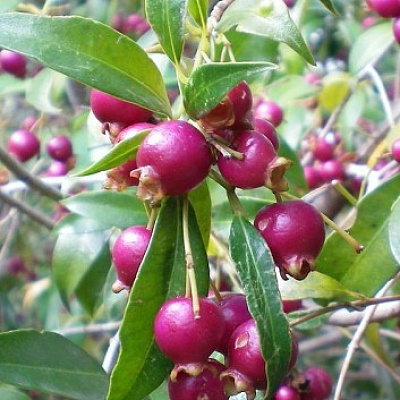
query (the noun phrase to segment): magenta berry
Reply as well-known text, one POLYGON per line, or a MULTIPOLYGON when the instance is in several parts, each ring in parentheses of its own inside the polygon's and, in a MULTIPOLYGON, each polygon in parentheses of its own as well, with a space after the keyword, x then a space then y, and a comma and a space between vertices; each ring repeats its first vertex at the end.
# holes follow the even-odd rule
POLYGON ((392 156, 394 160, 400 163, 400 139, 396 139, 392 144, 391 149, 392 156))
POLYGON ((400 16, 400 2, 397 0, 367 0, 367 3, 370 8, 374 11, 381 16, 385 18, 395 18, 400 16))
POLYGON ((117 292, 124 289, 130 290, 136 277, 138 270, 148 246, 152 232, 144 226, 131 226, 121 232, 114 245, 112 251, 112 260, 117 273, 117 280, 112 289, 117 292))
POLYGON ((127 125, 131 125, 135 123, 147 121, 152 115, 152 111, 148 110, 129 102, 121 100, 108 94, 95 89, 92 89, 90 96, 90 105, 94 115, 100 122, 109 122, 111 123, 116 122, 127 125))
POLYGON ((322 368, 316 367, 310 367, 304 371, 304 375, 307 381, 307 389, 303 392, 301 396, 302 400, 324 400, 328 399, 331 394, 332 390, 332 379, 330 375, 322 368))
POLYGON ((19 129, 11 134, 9 138, 7 146, 8 152, 17 158, 21 162, 27 161, 39 153, 40 147, 40 142, 36 135, 32 132, 24 129, 19 129))
POLYGON ((300 310, 302 307, 303 306, 302 301, 301 299, 286 299, 282 300, 283 311, 286 313, 288 313, 300 310))
POLYGON ((224 321, 224 332, 222 336, 221 342, 218 347, 217 350, 225 355, 227 354, 229 342, 230 337, 235 329, 240 325, 248 320, 252 318, 252 317, 248 309, 245 295, 235 293, 224 296, 222 300, 218 302, 224 321))
POLYGON ((341 181, 345 180, 346 176, 345 170, 343 164, 339 160, 333 159, 324 162, 319 165, 318 170, 319 174, 321 178, 324 182, 330 182, 333 180, 337 180, 341 181))
POLYGON ((322 178, 319 172, 315 167, 311 166, 305 166, 303 171, 307 185, 309 189, 314 189, 318 187, 323 183, 322 178))
POLYGON ((299 392, 295 389, 288 385, 284 384, 278 388, 273 397, 272 400, 301 400, 301 398, 299 392))
POLYGON ((232 186, 244 189, 257 188, 265 185, 269 187, 277 187, 280 189, 286 189, 286 182, 283 178, 284 173, 291 164, 285 159, 279 158, 270 140, 256 131, 242 131, 236 138, 232 144, 232 148, 243 155, 243 159, 234 158, 234 157, 227 158, 221 154, 218 159, 218 167, 225 180, 232 186))
POLYGON ((176 297, 166 301, 158 312, 155 319, 154 326, 154 335, 156 343, 164 354, 177 364, 200 363, 204 363, 219 344, 224 330, 224 322, 219 307, 213 300, 206 298, 199 298, 199 317, 194 316, 192 299, 185 297, 176 297))
POLYGON ((266 119, 272 123, 274 127, 278 127, 282 123, 283 119, 283 111, 281 107, 276 103, 272 101, 266 100, 262 100, 259 105, 255 108, 254 112, 255 118, 266 119))
POLYGON ((270 140, 275 150, 278 151, 279 147, 279 139, 276 131, 274 125, 273 127, 272 123, 265 119, 261 119, 257 118, 254 121, 254 130, 255 130, 262 134, 270 140))
POLYGON ((53 161, 48 168, 45 173, 46 176, 53 177, 58 177, 67 175, 67 174, 69 170, 67 164, 61 161, 53 161))
POLYGON ((22 55, 9 50, 5 50, 0 51, 0 63, 1 67, 4 71, 9 73, 19 78, 24 78, 26 74, 26 66, 27 62, 26 57, 22 55))
POLYGON ((139 178, 138 196, 142 198, 157 202, 165 195, 182 195, 199 185, 207 177, 212 161, 212 154, 206 140, 200 131, 186 121, 167 121, 158 125, 148 134, 139 147, 136 158, 138 169, 131 174, 139 178))
POLYGON ((334 153, 335 147, 324 138, 318 138, 315 143, 313 150, 313 154, 316 159, 320 161, 325 161, 330 160, 334 157, 334 153))
POLYGON ((400 44, 400 17, 393 19, 393 26, 392 24, 393 34, 395 39, 398 44, 400 44))
POLYGON ((309 272, 315 268, 315 259, 323 247, 325 236, 324 223, 321 214, 317 211, 315 207, 301 200, 292 200, 294 201, 281 202, 266 206, 259 211, 255 218, 254 225, 258 229, 265 240, 273 256, 275 263, 279 268, 284 279, 288 274, 299 280, 303 279, 307 276, 309 272))
POLYGON ((60 161, 66 161, 73 155, 72 148, 72 144, 70 140, 67 136, 62 135, 56 136, 52 138, 47 142, 46 149, 49 156, 55 160, 60 161))
POLYGON ((168 391, 170 400, 228 400, 229 396, 225 395, 224 390, 224 381, 220 379, 220 374, 226 369, 224 365, 210 358, 205 364, 201 373, 197 375, 192 375, 182 371, 178 372, 174 381, 170 378, 168 381, 168 391))

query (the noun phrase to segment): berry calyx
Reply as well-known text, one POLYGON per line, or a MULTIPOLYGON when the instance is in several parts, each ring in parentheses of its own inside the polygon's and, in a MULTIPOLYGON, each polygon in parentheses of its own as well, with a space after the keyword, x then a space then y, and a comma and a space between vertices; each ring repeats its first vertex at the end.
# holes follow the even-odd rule
POLYGON ((177 297, 169 299, 165 302, 156 315, 154 323, 154 334, 155 340, 161 351, 176 364, 205 363, 210 355, 216 348, 220 342, 224 329, 224 322, 218 305, 211 299, 199 297, 199 317, 195 318, 193 308, 192 299, 185 297, 177 297))
POLYGON ((205 138, 200 131, 187 122, 179 120, 160 123, 148 134, 139 147, 136 159, 138 169, 130 175, 139 178, 138 197, 156 203, 160 201, 164 195, 183 195, 199 185, 207 176, 213 160, 211 151, 205 138))
POLYGON ((51 158, 55 160, 64 162, 68 160, 73 154, 72 149, 72 144, 69 138, 63 135, 59 135, 52 138, 47 142, 46 147, 47 152, 51 158))
POLYGON ((9 138, 7 146, 8 152, 18 159, 21 162, 25 162, 27 161, 39 153, 40 147, 40 142, 36 135, 32 132, 28 130, 20 129, 11 134, 9 138))
POLYGON ((123 230, 115 242, 112 251, 112 261, 117 273, 117 280, 113 286, 113 291, 118 292, 124 289, 129 290, 133 284, 147 248, 150 241, 152 232, 144 226, 132 226, 124 230, 123 230))
POLYGON ((153 115, 152 111, 143 108, 137 105, 117 98, 108 94, 92 88, 90 96, 90 106, 95 117, 102 122, 116 123, 125 124, 126 126, 141 122, 145 122, 153 115))
POLYGON ((309 272, 315 269, 315 259, 323 247, 325 236, 324 222, 322 217, 315 207, 301 200, 291 200, 293 201, 281 202, 266 206, 259 211, 255 218, 254 225, 260 232, 267 244, 272 254, 275 263, 279 268, 283 278, 287 280, 286 273, 297 279, 302 280, 307 276, 309 272))

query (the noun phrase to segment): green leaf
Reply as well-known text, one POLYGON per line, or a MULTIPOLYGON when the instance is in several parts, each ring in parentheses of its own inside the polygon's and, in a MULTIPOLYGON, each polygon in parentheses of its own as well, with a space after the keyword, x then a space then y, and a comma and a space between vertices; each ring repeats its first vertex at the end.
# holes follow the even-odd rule
POLYGON ((6 387, 0 386, 0 398, 3 400, 30 400, 32 399, 22 392, 15 389, 11 387, 6 387))
POLYGON ((264 397, 269 399, 282 382, 287 373, 291 352, 291 337, 287 318, 282 309, 282 304, 275 269, 272 257, 263 240, 252 224, 240 216, 235 216, 232 223, 230 239, 230 250, 232 258, 235 263, 247 300, 249 309, 256 322, 260 338, 262 353, 266 363, 267 389, 264 397))
POLYGON ((322 81, 323 87, 319 94, 319 103, 327 110, 331 112, 342 103, 344 99, 348 94, 351 88, 351 79, 349 74, 344 72, 334 72, 330 74, 325 76, 322 81))
POLYGON ((398 198, 393 205, 391 213, 389 220, 389 237, 390 245, 392 253, 396 260, 399 265, 400 263, 400 198, 398 198))
MULTIPOLYGON (((171 197, 164 202, 158 216, 154 229, 151 241, 131 291, 120 332, 121 350, 119 358, 111 378, 111 385, 107 400, 140 400, 158 387, 165 378, 172 367, 172 363, 162 354, 154 342, 153 331, 153 323, 156 314, 166 299, 185 293, 186 270, 182 231, 182 199, 178 197, 171 197)), ((205 296, 208 292, 209 275, 207 258, 202 238, 196 222, 194 211, 190 207, 189 220, 189 226, 190 240, 195 263, 196 279, 200 295, 205 296)))
POLYGON ((316 260, 317 270, 337 280, 347 289, 369 296, 374 294, 399 270, 399 265, 393 257, 389 241, 389 223, 391 216, 391 208, 394 202, 398 197, 398 189, 400 182, 400 177, 398 176, 381 185, 361 200, 358 206, 358 210, 356 222, 348 232, 365 247, 361 254, 358 254, 335 232, 329 236, 320 255, 316 260))
POLYGON ((79 347, 59 334, 48 332, 41 333, 31 330, 19 331, 0 333, 0 380, 22 388, 37 390, 78 400, 98 400, 105 399, 108 385, 108 378, 98 362, 79 347))
POLYGON ((141 143, 150 131, 151 130, 147 129, 137 133, 132 137, 126 139, 117 144, 103 157, 82 171, 74 175, 79 177, 93 174, 99 172, 108 170, 118 166, 127 161, 135 158, 139 147, 141 143))
POLYGON ((85 233, 103 231, 110 228, 109 224, 104 224, 100 221, 91 219, 78 214, 73 213, 69 213, 59 220, 56 225, 52 230, 52 234, 56 236, 62 234, 68 234, 85 233))
POLYGON ((262 0, 258 0, 252 1, 250 5, 248 0, 236 0, 226 10, 216 27, 218 32, 224 32, 235 26, 238 31, 267 37, 272 40, 285 43, 304 58, 310 64, 315 65, 315 61, 302 36, 296 25, 291 18, 286 5, 282 0, 273 0, 266 5, 262 0))
POLYGON ((393 44, 394 39, 391 21, 386 21, 370 27, 359 36, 350 50, 349 59, 349 70, 351 74, 355 75, 368 66, 374 64, 388 49, 393 44))
POLYGON ((154 0, 145 2, 146 17, 151 25, 153 30, 156 34, 165 53, 175 65, 179 65, 180 58, 182 53, 184 41, 184 28, 187 12, 187 0, 154 0))
POLYGON ((26 89, 29 83, 29 80, 17 78, 9 74, 1 74, 0 77, 0 99, 11 94, 16 93, 23 93, 26 89))
POLYGON ((184 93, 184 98, 185 108, 188 114, 194 119, 198 119, 206 114, 218 104, 229 91, 231 89, 242 81, 277 67, 273 64, 268 62, 235 63, 231 62, 221 63, 213 63, 203 65, 196 69, 190 77, 184 93))
POLYGON ((63 205, 73 212, 99 222, 103 226, 110 228, 116 227, 122 229, 126 228, 133 225, 145 225, 147 222, 147 218, 143 204, 136 196, 131 194, 112 191, 98 190, 88 192, 84 192, 62 201, 63 205))
POLYGON ((0 46, 20 53, 35 59, 45 65, 85 84, 103 91, 122 99, 168 116, 171 114, 170 106, 162 77, 156 66, 143 49, 126 36, 99 22, 86 18, 76 16, 68 17, 51 17, 17 13, 7 13, 0 16, 0 46))
POLYGON ((333 13, 333 14, 338 15, 338 13, 333 4, 331 0, 319 0, 327 9, 333 13))
POLYGON ((206 26, 208 11, 208 5, 209 1, 207 0, 189 0, 188 3, 188 10, 190 14, 199 26, 203 28, 203 30, 206 26))
POLYGON ((103 232, 98 232, 75 234, 61 234, 57 239, 54 250, 53 257, 53 273, 54 279, 64 304, 68 306, 69 298, 74 294, 85 308, 88 313, 92 314, 94 310, 96 303, 101 296, 101 291, 106 279, 111 263, 111 258, 109 248, 109 244, 110 232, 107 231, 103 232))
POLYGON ((1 13, 14 9, 20 2, 19 0, 3 0, 0 5, 0 13, 1 13))
POLYGON ((356 295, 345 288, 336 280, 324 274, 314 271, 308 275, 306 280, 298 281, 294 279, 290 279, 286 281, 279 281, 279 286, 283 299, 305 299, 309 298, 314 299, 320 299, 351 300, 355 299, 356 295))

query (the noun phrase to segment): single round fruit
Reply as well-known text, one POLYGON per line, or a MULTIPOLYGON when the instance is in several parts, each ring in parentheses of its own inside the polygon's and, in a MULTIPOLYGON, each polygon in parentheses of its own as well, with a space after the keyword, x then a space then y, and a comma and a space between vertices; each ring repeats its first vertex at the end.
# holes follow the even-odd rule
POLYGON ((367 0, 367 3, 370 8, 374 11, 381 16, 385 18, 395 18, 400 16, 400 1, 398 0, 367 0))
POLYGON ((304 371, 304 375, 307 381, 308 385, 307 389, 303 392, 301 396, 302 400, 324 400, 328 398, 331 394, 332 390, 332 379, 330 375, 322 368, 318 367, 310 367, 304 371))
POLYGON ((121 100, 108 94, 92 88, 90 96, 90 106, 95 117, 100 121, 104 123, 107 122, 111 123, 115 122, 127 125, 131 125, 140 122, 145 122, 153 115, 152 111, 148 110, 129 102, 121 100))
POLYGON ((165 195, 183 195, 199 185, 206 177, 210 169, 213 160, 211 151, 206 140, 200 131, 187 122, 178 120, 160 123, 148 134, 139 147, 136 158, 138 169, 131 174, 139 178, 138 196, 143 199, 157 202, 165 195))
POLYGON ((301 400, 301 396, 300 396, 299 392, 290 386, 285 384, 282 384, 277 390, 272 398, 272 400, 301 400))
POLYGON ((278 127, 282 123, 283 119, 283 111, 281 107, 276 103, 272 101, 267 100, 263 99, 260 103, 254 110, 254 114, 255 118, 266 119, 272 123, 274 127, 278 127))
POLYGON ((204 363, 219 344, 224 330, 224 323, 219 306, 211 299, 200 297, 199 302, 200 309, 198 317, 194 315, 193 308, 192 299, 185 297, 176 297, 166 301, 158 312, 155 319, 154 326, 154 335, 156 343, 164 354, 177 364, 204 363))
POLYGON ((393 159, 399 163, 400 163, 400 139, 396 139, 392 144, 391 149, 391 151, 393 159))
POLYGON ((244 375, 253 383, 255 388, 261 390, 265 389, 267 382, 265 372, 265 362, 262 356, 259 337, 254 319, 250 319, 239 326, 232 334, 229 342, 228 353, 228 360, 229 368, 237 371, 244 375))
POLYGON ((67 175, 67 174, 69 170, 67 164, 61 161, 55 161, 57 160, 53 161, 45 172, 45 175, 51 177, 58 177, 67 175))
POLYGON ((265 119, 261 119, 257 118, 254 121, 254 129, 269 139, 273 145, 274 148, 277 152, 280 144, 279 139, 276 130, 272 123, 265 119))
POLYGON ((224 381, 220 379, 220 374, 226 369, 224 365, 210 358, 205 364, 201 373, 197 375, 191 375, 183 371, 178 373, 174 382, 170 378, 168 381, 168 391, 170 400, 228 400, 229 396, 225 395, 224 390, 224 381))
POLYGON ((63 135, 59 135, 52 138, 47 142, 46 149, 49 156, 55 160, 60 161, 66 161, 73 155, 72 148, 72 144, 69 138, 63 135))
POLYGON ((332 159, 319 164, 318 171, 320 176, 323 181, 329 183, 334 180, 344 181, 346 177, 346 173, 343 164, 338 160, 332 159))
POLYGON ((305 166, 303 171, 307 185, 309 189, 314 189, 320 186, 323 182, 319 172, 315 167, 311 166, 305 166))
POLYGON ((314 156, 317 160, 321 161, 325 161, 333 159, 335 147, 333 145, 323 138, 318 138, 316 141, 312 150, 314 156))
POLYGON ((242 294, 237 294, 235 293, 224 296, 222 300, 218 302, 224 321, 224 326, 225 326, 221 341, 217 349, 220 352, 225 355, 227 354, 229 342, 230 337, 235 329, 240 325, 248 320, 252 318, 247 306, 246 296, 242 294))
POLYGON ((304 279, 310 271, 315 269, 315 259, 323 247, 325 236, 324 222, 322 217, 315 207, 301 200, 290 201, 277 203, 263 207, 257 214, 255 218, 254 224, 265 240, 272 254, 275 263, 279 268, 284 279, 288 274, 299 280, 304 279))
POLYGON ((113 288, 115 292, 124 289, 130 290, 136 277, 138 270, 148 246, 152 232, 144 226, 131 226, 121 232, 114 245, 112 251, 112 261, 117 273, 117 282, 113 288))
POLYGON ((288 313, 300 310, 302 307, 303 306, 302 301, 301 299, 294 299, 288 300, 290 299, 284 299, 283 301, 282 299, 283 311, 286 313, 288 313))
POLYGON ((2 70, 11 74, 19 78, 24 78, 26 74, 26 69, 27 59, 22 55, 9 50, 5 50, 0 51, 0 63, 2 70))
POLYGON ((18 159, 21 163, 27 161, 39 153, 40 147, 40 142, 36 135, 32 132, 24 129, 19 129, 11 134, 9 138, 7 146, 8 152, 18 159))

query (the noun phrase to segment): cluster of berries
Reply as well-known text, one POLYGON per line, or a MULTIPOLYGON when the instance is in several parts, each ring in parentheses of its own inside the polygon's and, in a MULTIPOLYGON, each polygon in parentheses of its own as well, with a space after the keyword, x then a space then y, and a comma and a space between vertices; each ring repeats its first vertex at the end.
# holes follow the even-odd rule
POLYGON ((379 15, 384 18, 394 18, 393 23, 393 34, 396 41, 400 44, 400 2, 397 0, 367 0, 367 5, 375 12, 379 15))
MULTIPOLYGON (((7 146, 8 152, 20 162, 26 162, 39 154, 41 144, 39 139, 32 130, 37 120, 31 121, 29 117, 29 122, 24 121, 20 128, 13 132, 8 139, 7 146)), ((64 135, 59 135, 53 137, 46 142, 46 152, 52 160, 51 164, 45 172, 45 176, 63 176, 67 174, 70 169, 75 165, 75 158, 73 154, 72 144, 69 138, 64 135)))

